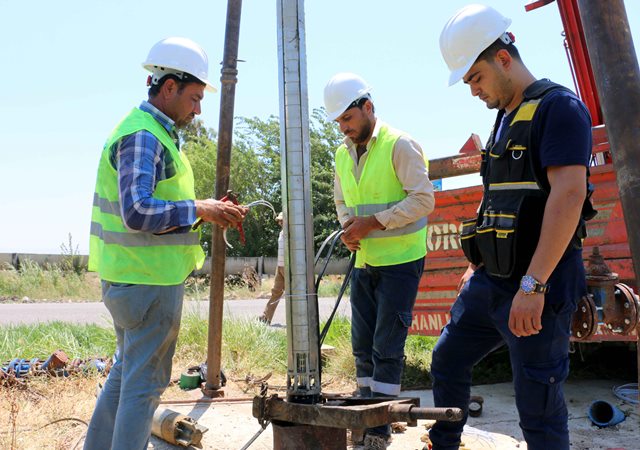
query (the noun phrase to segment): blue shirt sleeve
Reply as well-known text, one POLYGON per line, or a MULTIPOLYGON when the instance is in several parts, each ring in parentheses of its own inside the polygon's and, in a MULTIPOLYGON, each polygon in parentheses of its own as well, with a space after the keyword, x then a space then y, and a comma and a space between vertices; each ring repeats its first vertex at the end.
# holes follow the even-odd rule
POLYGON ((115 165, 118 172, 119 192, 119 197, 121 208, 121 216, 126 226, 131 230, 158 233, 162 232, 174 227, 179 227, 172 232, 187 232, 196 219, 195 202, 191 200, 179 201, 166 201, 157 199, 152 196, 158 182, 167 178, 166 173, 167 166, 164 159, 165 150, 161 143, 150 132, 143 130, 123 138, 116 144, 115 155, 115 165))
POLYGON ((592 144, 591 117, 587 109, 581 101, 571 94, 557 91, 548 94, 542 102, 534 125, 533 136, 539 144, 539 163, 543 169, 552 166, 582 165, 588 167, 591 158, 592 144))

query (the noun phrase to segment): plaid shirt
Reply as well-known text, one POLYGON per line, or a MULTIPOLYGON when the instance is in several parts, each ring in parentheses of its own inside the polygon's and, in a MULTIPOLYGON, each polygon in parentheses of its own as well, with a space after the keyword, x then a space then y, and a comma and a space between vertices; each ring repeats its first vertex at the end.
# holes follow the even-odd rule
MULTIPOLYGON (((124 223, 130 230, 158 233, 173 227, 178 227, 173 233, 187 232, 197 218, 194 200, 174 201, 164 201, 152 197, 158 182, 175 176, 175 164, 171 155, 154 135, 145 129, 132 134, 124 137, 112 146, 110 160, 112 165, 118 172, 121 213, 124 223)), ((179 149, 178 138, 174 122, 162 112, 147 101, 142 101, 140 109, 152 115, 171 135, 179 149)))

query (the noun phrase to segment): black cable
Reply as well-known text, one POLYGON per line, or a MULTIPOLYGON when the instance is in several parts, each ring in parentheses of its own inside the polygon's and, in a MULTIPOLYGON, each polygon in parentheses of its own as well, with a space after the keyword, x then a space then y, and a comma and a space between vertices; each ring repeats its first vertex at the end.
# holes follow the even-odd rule
POLYGON ((325 273, 333 253, 336 243, 340 237, 344 232, 343 230, 337 230, 327 237, 320 248, 316 257, 314 265, 316 265, 319 260, 321 256, 322 251, 326 245, 327 241, 331 239, 331 243, 329 248, 325 257, 324 265, 318 276, 316 280, 315 287, 315 292, 318 293, 319 289, 320 283, 325 273))
POLYGON ((323 250, 328 242, 330 240, 334 238, 336 234, 340 234, 341 236, 343 230, 339 229, 333 232, 324 240, 317 253, 316 254, 314 261, 314 266, 317 265, 318 261, 319 260, 323 250))
POLYGON ((354 252, 351 257, 349 263, 347 271, 340 290, 337 297, 336 302, 332 311, 323 329, 320 334, 319 345, 321 346, 328 332, 330 326, 336 313, 340 303, 343 295, 350 280, 351 274, 353 270, 355 263, 356 253, 354 252))

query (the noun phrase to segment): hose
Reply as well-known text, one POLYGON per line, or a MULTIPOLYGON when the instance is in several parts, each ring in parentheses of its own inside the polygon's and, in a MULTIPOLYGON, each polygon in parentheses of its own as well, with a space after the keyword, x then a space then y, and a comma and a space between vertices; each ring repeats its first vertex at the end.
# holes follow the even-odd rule
POLYGON ((625 402, 629 403, 634 405, 639 403, 639 392, 637 383, 629 383, 622 385, 618 386, 614 386, 612 389, 614 395, 625 402))

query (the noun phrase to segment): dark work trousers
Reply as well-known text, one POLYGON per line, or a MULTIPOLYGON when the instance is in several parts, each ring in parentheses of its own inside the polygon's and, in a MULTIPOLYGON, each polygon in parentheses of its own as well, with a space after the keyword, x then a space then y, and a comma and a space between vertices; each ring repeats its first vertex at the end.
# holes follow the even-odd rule
MULTIPOLYGON (((351 281, 351 292, 350 297, 352 312, 352 347, 355 360, 357 382, 362 396, 397 396, 400 392, 400 384, 404 361, 404 346, 412 318, 412 311, 415 301, 419 282, 424 266, 424 258, 418 260, 395 265, 374 267, 368 266, 354 269, 351 281)), ((369 430, 376 434, 389 435, 390 431, 388 425, 369 430)))
POLYGON ((472 367, 492 351, 505 344, 509 349, 520 425, 529 450, 569 450, 568 415, 562 388, 569 371, 568 357, 571 317, 577 302, 573 299, 545 305, 542 316, 542 329, 539 334, 520 338, 512 334, 508 327, 511 304, 518 287, 517 282, 510 280, 500 280, 487 275, 483 267, 475 272, 461 291, 451 310, 451 319, 443 331, 433 353, 432 368, 434 402, 436 407, 460 407, 466 412, 463 422, 437 422, 429 432, 434 450, 458 450, 461 433, 467 417, 472 371, 472 367))

